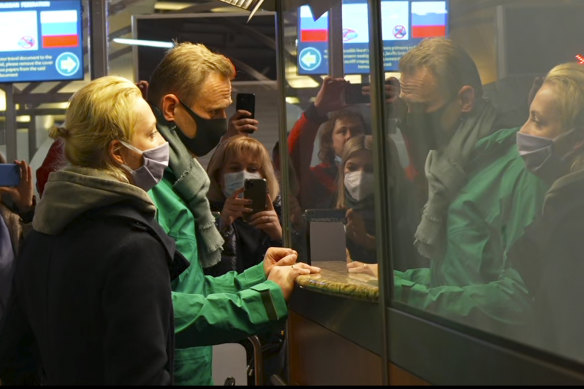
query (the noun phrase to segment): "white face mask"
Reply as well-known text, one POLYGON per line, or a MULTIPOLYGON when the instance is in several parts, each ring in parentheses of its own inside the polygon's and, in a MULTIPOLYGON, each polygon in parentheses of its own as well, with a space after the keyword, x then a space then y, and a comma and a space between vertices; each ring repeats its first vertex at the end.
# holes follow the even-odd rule
POLYGON ((374 193, 374 177, 373 173, 365 172, 358 170, 359 171, 348 172, 344 177, 344 185, 347 191, 352 198, 357 201, 361 201, 370 195, 374 193))
POLYGON ((169 163, 170 148, 168 142, 156 147, 143 151, 128 143, 120 140, 121 144, 137 153, 142 155, 143 159, 143 165, 135 170, 124 164, 121 165, 125 169, 132 175, 135 185, 141 188, 145 191, 149 190, 157 184, 163 178, 164 172, 169 163))
POLYGON ((245 179, 262 178, 261 174, 258 172, 250 173, 245 170, 241 170, 241 171, 229 173, 225 173, 223 177, 224 181, 222 191, 226 198, 231 197, 236 190, 244 187, 244 183, 245 179))

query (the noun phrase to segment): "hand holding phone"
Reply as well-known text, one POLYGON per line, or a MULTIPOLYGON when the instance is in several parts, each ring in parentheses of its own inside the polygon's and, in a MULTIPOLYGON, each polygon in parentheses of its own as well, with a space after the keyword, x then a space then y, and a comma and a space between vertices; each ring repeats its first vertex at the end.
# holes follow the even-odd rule
POLYGON ((255 118, 255 95, 252 93, 238 93, 236 96, 236 110, 245 110, 251 113, 250 118, 255 118))
POLYGON ((365 88, 368 89, 369 85, 363 84, 347 84, 344 91, 345 95, 345 103, 349 105, 356 104, 370 103, 370 94, 363 94, 363 87, 367 87, 365 88))
POLYGON ((20 175, 20 166, 16 164, 12 163, 12 164, 8 163, 0 164, 0 186, 10 186, 14 187, 19 185, 21 176, 20 175))
POLYGON ((253 211, 243 216, 245 221, 249 220, 253 214, 266 210, 267 187, 267 183, 266 179, 262 178, 255 178, 251 179, 246 179, 244 183, 244 198, 253 200, 250 206, 253 211))

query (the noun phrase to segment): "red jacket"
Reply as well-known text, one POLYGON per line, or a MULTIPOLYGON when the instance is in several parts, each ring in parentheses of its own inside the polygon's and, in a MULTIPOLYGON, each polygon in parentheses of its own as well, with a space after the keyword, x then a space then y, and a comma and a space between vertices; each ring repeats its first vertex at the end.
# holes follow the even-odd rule
POLYGON ((337 177, 338 171, 337 166, 323 162, 315 166, 310 166, 311 162, 315 139, 320 126, 326 119, 326 117, 319 118, 314 114, 310 114, 310 108, 298 119, 288 137, 288 150, 291 162, 296 173, 299 185, 299 190, 298 199, 302 208, 306 209, 315 208, 328 208, 333 207, 336 200, 337 188, 337 177))
POLYGON ((50 173, 58 170, 65 166, 67 162, 64 151, 64 142, 61 138, 57 138, 52 144, 48 151, 46 156, 41 166, 36 170, 37 190, 40 196, 42 197, 43 192, 50 173))

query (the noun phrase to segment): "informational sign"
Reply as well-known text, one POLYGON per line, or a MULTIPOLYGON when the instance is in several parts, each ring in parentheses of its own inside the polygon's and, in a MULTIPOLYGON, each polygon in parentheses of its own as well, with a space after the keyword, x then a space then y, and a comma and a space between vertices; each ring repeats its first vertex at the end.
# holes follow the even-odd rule
POLYGON ((51 1, 0 1, 0 60, 0 83, 70 80, 84 79, 82 25, 82 7, 81 0, 53 0, 51 1))
MULTIPOLYGON (((426 37, 447 36, 449 0, 433 1, 409 0, 381 0, 382 37, 384 48, 384 71, 397 71, 399 59, 408 51, 426 37)), ((345 74, 368 74, 370 57, 369 52, 369 29, 368 8, 366 0, 344 0, 342 8, 343 56, 345 74)), ((328 11, 315 21, 309 5, 299 6, 298 47, 298 74, 328 74, 328 11)))

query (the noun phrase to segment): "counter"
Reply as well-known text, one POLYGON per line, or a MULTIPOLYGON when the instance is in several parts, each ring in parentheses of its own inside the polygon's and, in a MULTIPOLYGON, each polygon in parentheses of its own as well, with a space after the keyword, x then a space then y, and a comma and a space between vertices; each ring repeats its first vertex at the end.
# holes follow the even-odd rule
POLYGON ((348 273, 345 261, 316 261, 311 264, 321 268, 321 272, 316 274, 298 276, 296 282, 298 286, 323 293, 360 299, 376 302, 379 296, 378 279, 370 275, 362 273, 348 273))

